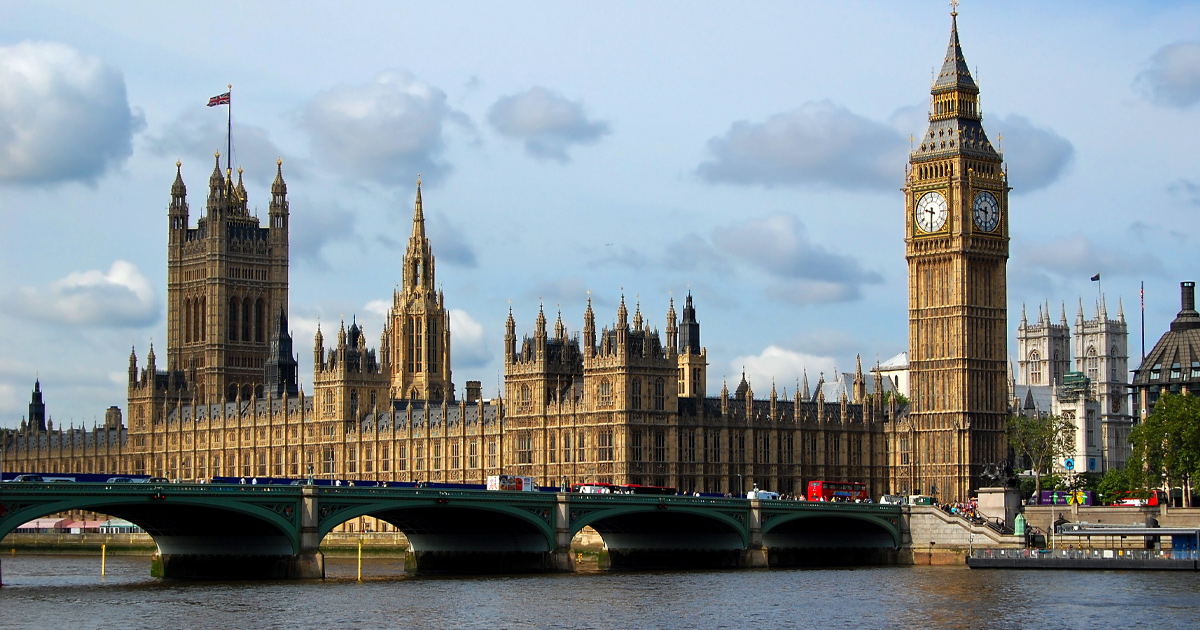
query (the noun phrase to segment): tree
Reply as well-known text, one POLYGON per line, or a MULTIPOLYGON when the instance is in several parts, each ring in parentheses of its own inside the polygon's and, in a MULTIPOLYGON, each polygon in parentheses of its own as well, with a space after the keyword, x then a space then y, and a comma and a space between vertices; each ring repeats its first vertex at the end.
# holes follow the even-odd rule
POLYGON ((1191 483, 1193 476, 1200 474, 1200 397, 1165 393, 1154 405, 1154 410, 1146 420, 1132 429, 1130 435, 1132 454, 1128 467, 1131 480, 1139 487, 1156 488, 1165 485, 1168 489, 1175 485, 1181 486, 1185 507, 1191 507, 1191 483))
POLYGON ((1075 428, 1072 423, 1056 415, 1032 416, 1011 415, 1008 419, 1007 430, 1009 444, 1017 454, 1026 458, 1035 476, 1034 495, 1040 497, 1041 487, 1041 476, 1050 470, 1057 459, 1074 452, 1075 428))
POLYGON ((1100 480, 1095 489, 1096 489, 1101 505, 1108 505, 1121 498, 1126 496, 1135 488, 1130 479, 1130 473, 1134 470, 1128 466, 1123 469, 1110 468, 1100 480))

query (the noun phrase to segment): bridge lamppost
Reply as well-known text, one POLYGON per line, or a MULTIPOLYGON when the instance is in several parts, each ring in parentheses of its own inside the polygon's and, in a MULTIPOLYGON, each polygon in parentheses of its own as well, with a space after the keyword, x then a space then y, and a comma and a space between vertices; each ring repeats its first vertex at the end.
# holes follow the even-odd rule
POLYGON ((744 495, 744 486, 741 473, 737 473, 738 481, 738 492, 737 497, 739 498, 744 495))

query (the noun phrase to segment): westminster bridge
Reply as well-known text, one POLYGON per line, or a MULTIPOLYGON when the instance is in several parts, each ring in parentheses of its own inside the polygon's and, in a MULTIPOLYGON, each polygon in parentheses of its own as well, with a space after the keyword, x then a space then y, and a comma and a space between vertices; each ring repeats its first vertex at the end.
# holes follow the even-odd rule
POLYGON ((168 578, 324 578, 324 560, 318 546, 326 534, 348 520, 367 515, 390 523, 407 536, 410 544, 408 567, 420 572, 477 572, 574 571, 575 563, 570 547, 573 536, 589 525, 603 538, 612 568, 688 567, 711 568, 895 564, 902 541, 901 507, 889 505, 674 496, 495 491, 464 489, 286 485, 9 482, 0 484, 0 539, 28 521, 52 514, 77 510, 97 512, 128 520, 151 534, 159 550, 154 573, 168 578))

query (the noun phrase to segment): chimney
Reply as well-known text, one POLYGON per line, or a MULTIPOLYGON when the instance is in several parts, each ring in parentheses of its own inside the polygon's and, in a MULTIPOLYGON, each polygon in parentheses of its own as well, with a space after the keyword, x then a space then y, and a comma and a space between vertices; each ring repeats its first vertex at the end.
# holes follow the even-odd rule
POLYGON ((1173 331, 1181 331, 1200 329, 1200 314, 1195 309, 1195 281, 1186 281, 1180 283, 1181 289, 1181 310, 1169 328, 1173 331))

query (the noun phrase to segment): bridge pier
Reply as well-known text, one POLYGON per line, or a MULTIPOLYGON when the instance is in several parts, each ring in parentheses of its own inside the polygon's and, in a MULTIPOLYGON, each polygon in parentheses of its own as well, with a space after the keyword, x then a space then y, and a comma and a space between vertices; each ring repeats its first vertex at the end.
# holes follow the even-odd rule
POLYGON ((302 487, 301 499, 299 540, 300 544, 300 551, 290 559, 287 578, 296 579, 324 579, 325 575, 324 560, 323 555, 319 548, 321 537, 319 533, 319 518, 317 508, 316 487, 311 485, 302 487))
POLYGON ((747 547, 740 556, 739 563, 739 568, 770 568, 768 549, 763 545, 762 522, 762 505, 760 500, 754 498, 750 503, 750 509, 748 517, 748 542, 747 547))
POLYGON ((564 572, 574 572, 576 568, 575 558, 571 548, 572 536, 570 526, 570 495, 561 492, 556 495, 554 516, 555 530, 555 548, 549 552, 546 564, 551 571, 564 572))

